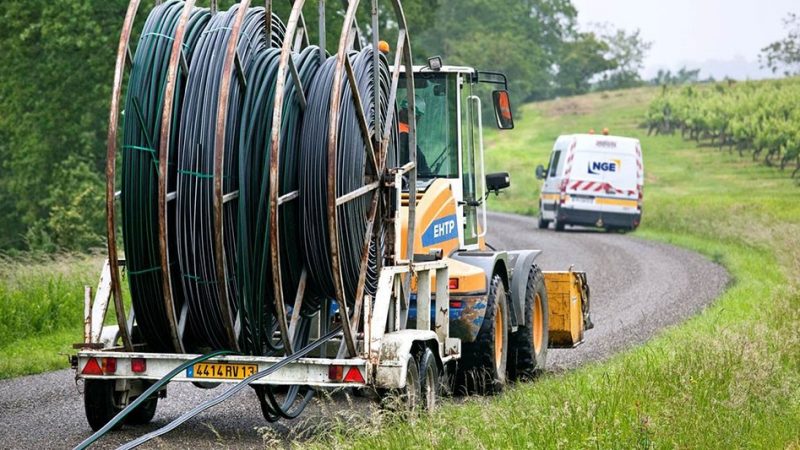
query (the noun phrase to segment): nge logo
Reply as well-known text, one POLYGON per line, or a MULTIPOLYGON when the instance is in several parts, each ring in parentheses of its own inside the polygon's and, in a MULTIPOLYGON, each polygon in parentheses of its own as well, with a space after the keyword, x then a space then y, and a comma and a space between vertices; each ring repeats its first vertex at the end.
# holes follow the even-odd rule
POLYGON ((606 162, 590 161, 588 165, 588 172, 591 174, 598 174, 601 172, 617 172, 621 165, 621 160, 611 160, 610 162, 606 162))

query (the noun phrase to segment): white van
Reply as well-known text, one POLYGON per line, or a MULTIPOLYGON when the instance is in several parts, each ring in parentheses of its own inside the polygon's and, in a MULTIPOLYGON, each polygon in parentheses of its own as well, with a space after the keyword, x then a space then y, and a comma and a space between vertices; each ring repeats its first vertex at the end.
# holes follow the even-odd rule
POLYGON ((565 225, 593 226, 610 230, 635 230, 641 222, 644 175, 641 146, 637 139, 613 136, 586 134, 560 136, 555 143, 548 168, 539 165, 536 170, 537 178, 544 180, 540 198, 539 228, 547 228, 552 221, 556 230, 561 231, 565 225))

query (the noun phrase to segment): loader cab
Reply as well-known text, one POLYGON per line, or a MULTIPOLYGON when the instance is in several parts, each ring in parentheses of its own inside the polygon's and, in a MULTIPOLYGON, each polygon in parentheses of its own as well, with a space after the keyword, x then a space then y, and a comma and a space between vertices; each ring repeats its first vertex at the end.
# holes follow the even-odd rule
MULTIPOLYGON (((483 131, 483 103, 479 94, 478 83, 498 84, 505 88, 507 84, 504 75, 492 72, 479 72, 472 68, 434 64, 414 67, 416 132, 418 192, 424 192, 439 180, 446 180, 456 205, 455 219, 459 250, 477 250, 482 247, 483 237, 487 234, 486 203, 487 190, 506 188, 508 183, 507 173, 505 177, 506 183, 488 185, 484 164, 483 131)), ((485 95, 490 93, 498 128, 513 129, 513 123, 507 89, 500 89, 493 92, 487 89, 479 91, 485 95)), ((405 128, 402 120, 411 113, 407 100, 399 100, 398 105, 401 133, 405 128)), ((406 99, 406 72, 401 72, 397 98, 406 99)), ((410 149, 401 145, 400 158, 403 163, 408 162, 410 149)), ((445 218, 437 218, 431 222, 441 221, 445 218)), ((497 173, 489 179, 497 180, 497 173)))

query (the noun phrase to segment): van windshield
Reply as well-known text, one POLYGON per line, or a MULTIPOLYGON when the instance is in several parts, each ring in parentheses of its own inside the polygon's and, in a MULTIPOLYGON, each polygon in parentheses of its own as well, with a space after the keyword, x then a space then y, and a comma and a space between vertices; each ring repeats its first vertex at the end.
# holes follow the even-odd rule
POLYGON ((594 181, 606 182, 616 189, 625 190, 635 190, 637 183, 637 173, 636 158, 632 155, 615 153, 591 151, 582 151, 578 150, 575 154, 575 159, 572 166, 572 178, 594 181))

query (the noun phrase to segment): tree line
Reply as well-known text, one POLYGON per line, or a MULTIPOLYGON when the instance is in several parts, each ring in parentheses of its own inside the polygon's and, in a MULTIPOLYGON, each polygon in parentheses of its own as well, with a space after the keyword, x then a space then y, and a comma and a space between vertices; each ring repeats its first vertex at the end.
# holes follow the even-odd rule
MULTIPOLYGON (((108 106, 117 42, 128 0, 3 0, 0 4, 0 162, 0 229, 0 251, 31 250, 83 250, 104 244, 104 163, 108 106)), ((596 87, 617 88, 641 83, 638 74, 647 45, 637 32, 630 33, 600 24, 595 31, 578 31, 577 11, 570 0, 403 0, 417 63, 423 63, 428 56, 441 55, 446 63, 503 71, 509 76, 514 103, 584 93, 596 87)), ((330 21, 325 34, 330 52, 337 44, 343 8, 343 1, 329 0, 325 3, 330 21)), ((316 2, 308 1, 310 39, 317 41, 316 2)), ((397 30, 386 1, 381 10, 381 27, 397 30)), ((291 1, 274 1, 275 13, 287 18, 291 1)), ((368 8, 363 8, 358 22, 369 32, 368 8)), ((138 22, 140 26, 151 2, 144 2, 138 22)), ((220 8, 227 8, 233 1, 220 1, 220 8)), ((390 32, 387 40, 394 43, 390 32)))

